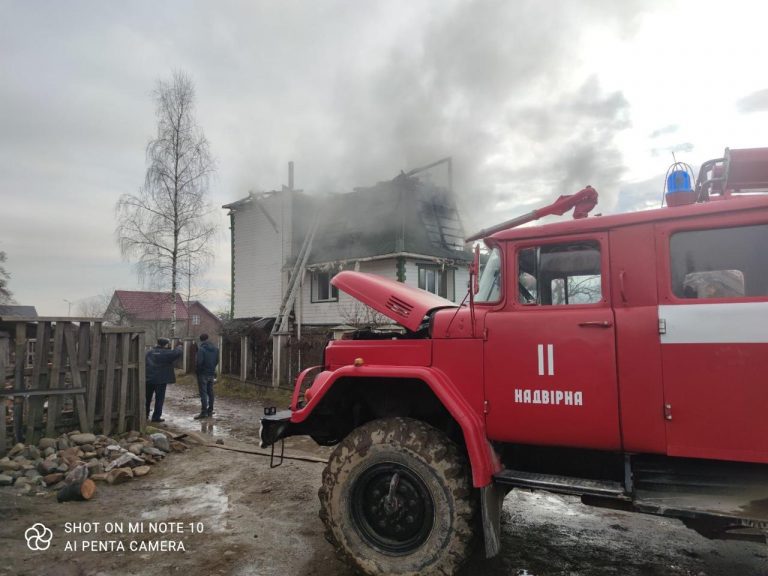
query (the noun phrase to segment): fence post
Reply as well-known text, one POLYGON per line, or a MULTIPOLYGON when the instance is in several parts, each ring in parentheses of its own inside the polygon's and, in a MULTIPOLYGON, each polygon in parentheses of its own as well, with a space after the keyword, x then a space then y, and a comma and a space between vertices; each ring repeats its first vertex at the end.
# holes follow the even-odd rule
POLYGON ((104 404, 102 422, 102 434, 107 435, 111 433, 112 410, 115 375, 115 362, 117 339, 117 334, 113 333, 106 333, 107 345, 107 358, 105 372, 104 404))
POLYGON ((216 372, 219 377, 223 374, 223 370, 222 366, 223 362, 223 336, 220 335, 218 338, 218 362, 216 372))
MULTIPOLYGON (((37 326, 34 361, 30 389, 42 389, 47 388, 47 379, 49 378, 48 361, 49 344, 51 335, 51 323, 47 322, 39 322, 37 326)), ((27 401, 27 432, 26 436, 29 440, 33 438, 35 429, 39 426, 42 430, 42 421, 44 396, 29 397, 27 401)))
POLYGON ((79 383, 79 387, 85 388, 85 392, 76 398, 76 403, 80 425, 83 432, 93 432, 92 423, 88 417, 88 408, 87 404, 88 396, 89 372, 90 344, 90 336, 91 326, 90 322, 80 322, 77 333, 77 359, 79 383))
MULTIPOLYGON (((54 343, 51 374, 49 380, 49 390, 57 390, 59 387, 63 365, 62 361, 63 357, 64 332, 66 324, 61 321, 57 321, 55 326, 54 337, 54 343)), ((59 414, 59 400, 58 396, 53 395, 48 397, 48 404, 46 436, 56 438, 56 424, 59 414)), ((28 442, 32 443, 34 439, 29 437, 28 442)))
POLYGON ((143 331, 139 333, 137 357, 138 371, 138 415, 139 431, 144 432, 146 427, 146 366, 145 362, 146 346, 146 335, 143 331))
POLYGON ((241 336, 241 355, 240 378, 244 383, 247 379, 248 371, 248 366, 249 336, 241 336))
POLYGON ((22 430, 23 408, 23 398, 20 394, 24 388, 24 360, 26 353, 26 322, 21 321, 16 323, 16 328, 15 341, 16 349, 14 377, 14 390, 17 394, 14 397, 14 434, 16 443, 24 441, 22 430))
POLYGON ((101 346, 102 335, 100 322, 95 322, 90 335, 91 339, 90 364, 88 379, 87 402, 88 422, 92 432, 95 428, 96 399, 98 387, 98 379, 100 368, 101 346))
MULTIPOLYGON (((6 372, 6 360, 9 355, 9 338, 8 334, 4 332, 0 332, 0 390, 5 390, 6 372)), ((0 399, 0 454, 4 454, 7 448, 6 444, 7 424, 6 414, 7 402, 7 398, 3 396, 0 399)))
POLYGON ((121 374, 118 401, 118 414, 117 431, 120 435, 125 432, 126 424, 125 420, 126 416, 126 408, 128 388, 128 369, 130 349, 131 333, 125 333, 121 335, 121 355, 120 364, 121 374))

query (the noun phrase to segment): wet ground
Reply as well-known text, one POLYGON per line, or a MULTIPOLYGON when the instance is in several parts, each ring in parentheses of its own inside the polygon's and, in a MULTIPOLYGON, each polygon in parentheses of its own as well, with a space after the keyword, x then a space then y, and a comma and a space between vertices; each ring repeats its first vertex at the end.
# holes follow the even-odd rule
MULTIPOLYGON (((270 470, 268 458, 214 447, 196 447, 183 454, 172 454, 147 476, 116 487, 100 485, 96 497, 90 502, 57 504, 53 496, 16 496, 12 489, 0 489, 0 576, 51 574, 55 576, 138 575, 252 575, 351 576, 351 572, 337 560, 322 535, 316 494, 323 464, 287 460, 281 467, 270 470), (24 538, 25 529, 40 521, 53 531, 52 547, 44 551, 29 551, 24 538), (67 523, 98 523, 100 531, 94 534, 67 533, 67 523), (116 545, 108 542, 122 541, 125 551, 82 551, 84 541, 92 548, 116 545), (161 546, 165 540, 166 551, 130 550, 130 546, 161 546), (105 533, 108 522, 123 523, 123 532, 105 533), (166 534, 150 533, 151 522, 156 529, 165 528, 166 534), (128 534, 128 522, 142 531, 128 534), (179 522, 183 532, 167 532, 179 522), (79 545, 78 551, 67 550, 67 543, 79 545), (166 549, 172 540, 177 550, 166 549)), ((572 497, 516 491, 505 500, 505 522, 502 528, 503 552, 490 562, 475 557, 462 575, 517 576, 647 575, 768 576, 768 547, 763 544, 709 541, 674 520, 587 507, 572 497)), ((224 448, 255 450, 261 406, 253 401, 219 399, 213 421, 194 421, 198 399, 191 386, 170 387, 165 424, 174 430, 209 434, 212 442, 221 438, 224 448)), ((286 445, 287 453, 323 458, 328 452, 301 438, 286 445)))

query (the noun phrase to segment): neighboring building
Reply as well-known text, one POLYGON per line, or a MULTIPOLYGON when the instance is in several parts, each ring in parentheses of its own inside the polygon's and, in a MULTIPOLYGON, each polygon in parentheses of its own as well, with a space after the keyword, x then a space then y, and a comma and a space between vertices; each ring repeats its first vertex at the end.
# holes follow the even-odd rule
POLYGON ((223 207, 229 210, 232 235, 232 314, 235 319, 277 317, 289 286, 290 274, 316 217, 317 228, 304 269, 299 272, 301 280, 291 314, 291 333, 331 332, 340 325, 358 326, 383 322, 383 318, 331 285, 331 278, 341 270, 355 270, 382 275, 437 294, 459 302, 467 293, 471 253, 465 249, 463 228, 451 190, 414 177, 413 172, 367 188, 357 188, 352 193, 314 196, 286 187, 279 191, 253 194, 223 207))
MULTIPOLYGON (((9 366, 11 361, 11 350, 8 344, 10 337, 15 335, 13 333, 16 328, 16 322, 7 320, 10 318, 18 318, 31 319, 38 318, 38 314, 34 306, 24 305, 15 305, 5 304, 0 306, 0 357, 0 365, 9 366)), ((31 367, 31 360, 34 347, 35 338, 30 338, 27 344, 27 348, 26 352, 27 360, 26 365, 31 367)), ((0 374, 0 389, 3 385, 5 374, 0 374)), ((34 336, 30 331, 30 326, 28 323, 27 327, 28 335, 34 336)), ((4 408, 0 402, 0 409, 4 408)))
POLYGON ((32 318, 37 318, 38 314, 34 306, 24 305, 0 305, 0 317, 9 317, 32 318))
POLYGON ((199 301, 192 301, 188 303, 188 324, 189 328, 188 335, 196 338, 201 334, 205 333, 212 337, 220 335, 222 331, 222 321, 199 301))
MULTIPOLYGON (((168 337, 170 333, 172 306, 172 298, 170 293, 166 292, 136 291, 116 290, 104 315, 109 324, 142 327, 146 330, 147 343, 153 343, 158 337, 168 337)), ((176 298, 176 337, 190 337, 195 338, 205 332, 212 336, 221 334, 222 322, 199 301, 186 302, 177 293, 176 298)))

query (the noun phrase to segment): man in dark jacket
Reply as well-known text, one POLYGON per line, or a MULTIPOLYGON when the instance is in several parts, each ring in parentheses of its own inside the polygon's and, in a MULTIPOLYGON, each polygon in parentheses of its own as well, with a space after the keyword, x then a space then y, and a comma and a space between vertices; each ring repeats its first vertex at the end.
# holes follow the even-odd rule
POLYGON ((213 387, 215 380, 215 371, 218 364, 219 356, 219 350, 208 339, 208 334, 201 334, 199 338, 200 344, 198 347, 196 359, 196 367, 201 403, 201 411, 199 415, 195 416, 195 419, 201 419, 211 417, 213 413, 214 397, 213 387))
POLYGON ((170 350, 170 341, 165 338, 158 338, 156 346, 148 351, 145 356, 146 368, 146 414, 149 419, 151 401, 154 393, 155 399, 155 405, 152 414, 151 422, 163 422, 162 413, 167 384, 176 382, 173 364, 183 355, 182 343, 180 341, 174 350, 170 350))

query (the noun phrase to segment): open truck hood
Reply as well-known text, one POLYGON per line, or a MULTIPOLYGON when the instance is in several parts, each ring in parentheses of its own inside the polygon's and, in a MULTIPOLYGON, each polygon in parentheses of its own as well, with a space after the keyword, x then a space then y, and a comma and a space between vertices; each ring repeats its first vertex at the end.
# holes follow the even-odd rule
POLYGON ((378 275, 351 271, 342 271, 333 277, 331 283, 341 290, 411 331, 417 331, 425 315, 433 310, 443 308, 457 308, 458 305, 449 300, 430 293, 378 275))

